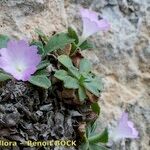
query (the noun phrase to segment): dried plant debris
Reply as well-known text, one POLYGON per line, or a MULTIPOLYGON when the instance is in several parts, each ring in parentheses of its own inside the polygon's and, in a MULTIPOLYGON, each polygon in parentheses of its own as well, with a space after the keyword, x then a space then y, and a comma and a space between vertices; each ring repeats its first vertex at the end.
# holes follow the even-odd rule
MULTIPOLYGON (((53 91, 49 90, 47 91, 40 88, 35 87, 27 83, 19 81, 8 81, 5 85, 1 85, 0 92, 0 139, 8 140, 13 141, 18 141, 17 147, 9 148, 0 148, 6 150, 4 149, 11 150, 9 149, 18 150, 32 150, 36 149, 43 150, 54 149, 71 150, 67 148, 51 147, 42 147, 36 148, 24 147, 20 144, 29 140, 34 141, 47 141, 52 139, 57 140, 63 139, 64 140, 73 140, 77 139, 78 134, 76 131, 79 123, 86 120, 88 112, 90 112, 88 106, 84 110, 79 107, 73 107, 69 105, 65 105, 60 99, 60 98, 51 93, 58 91, 53 91)), ((75 147, 71 148, 75 149, 75 147)))

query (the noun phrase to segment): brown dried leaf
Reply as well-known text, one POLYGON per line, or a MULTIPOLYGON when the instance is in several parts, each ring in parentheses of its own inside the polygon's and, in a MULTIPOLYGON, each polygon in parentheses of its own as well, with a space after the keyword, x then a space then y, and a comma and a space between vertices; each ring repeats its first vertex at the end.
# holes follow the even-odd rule
POLYGON ((70 58, 72 59, 74 65, 78 68, 79 68, 80 61, 83 57, 84 58, 82 54, 79 52, 78 52, 70 58))
POLYGON ((83 137, 86 132, 86 122, 83 122, 79 124, 78 130, 80 137, 83 137))
POLYGON ((98 116, 99 115, 94 112, 91 111, 87 112, 85 120, 87 122, 91 122, 95 121, 98 117, 98 116))
POLYGON ((92 103, 97 102, 99 97, 96 96, 87 90, 86 91, 86 95, 88 96, 88 100, 92 103))
POLYGON ((59 50, 58 49, 57 54, 60 55, 64 54, 69 56, 71 51, 72 45, 71 44, 67 44, 64 48, 63 50, 59 50))

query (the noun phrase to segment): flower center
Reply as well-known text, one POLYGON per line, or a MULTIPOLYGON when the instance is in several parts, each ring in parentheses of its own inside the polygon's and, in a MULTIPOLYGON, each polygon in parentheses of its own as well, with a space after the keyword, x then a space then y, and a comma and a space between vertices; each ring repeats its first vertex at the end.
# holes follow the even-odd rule
POLYGON ((24 69, 25 67, 22 65, 16 65, 16 69, 20 74, 24 69))
POLYGON ((16 68, 18 72, 21 72, 22 70, 20 68, 16 68))

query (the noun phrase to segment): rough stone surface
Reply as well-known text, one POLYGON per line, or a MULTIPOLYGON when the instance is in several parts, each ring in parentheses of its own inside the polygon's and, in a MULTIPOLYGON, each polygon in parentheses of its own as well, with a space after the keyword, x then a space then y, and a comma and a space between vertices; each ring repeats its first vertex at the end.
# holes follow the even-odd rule
POLYGON ((44 33, 49 34, 50 34, 55 31, 59 31, 63 30, 66 25, 65 16, 64 4, 63 0, 1 0, 0 3, 0 33, 12 35, 14 37, 30 38, 35 36, 35 28, 40 28, 44 33))
POLYGON ((101 13, 106 18, 110 21, 111 25, 110 31, 105 33, 99 33, 90 39, 96 44, 96 51, 88 51, 83 53, 90 59, 93 60, 94 67, 96 72, 102 75, 105 87, 100 100, 101 108, 102 113, 99 120, 100 127, 108 126, 111 130, 116 124, 118 119, 123 111, 127 111, 129 113, 129 117, 135 124, 140 134, 138 140, 127 140, 115 147, 115 150, 148 150, 150 141, 149 134, 150 136, 150 109, 149 111, 150 103, 150 0, 65 0, 65 2, 62 0, 0 0, 0 33, 8 34, 17 37, 28 37, 30 38, 34 36, 34 29, 39 26, 44 32, 48 34, 54 31, 61 31, 65 29, 67 23, 76 27, 80 34, 81 31, 81 22, 78 9, 81 5, 86 8, 90 8, 101 13))

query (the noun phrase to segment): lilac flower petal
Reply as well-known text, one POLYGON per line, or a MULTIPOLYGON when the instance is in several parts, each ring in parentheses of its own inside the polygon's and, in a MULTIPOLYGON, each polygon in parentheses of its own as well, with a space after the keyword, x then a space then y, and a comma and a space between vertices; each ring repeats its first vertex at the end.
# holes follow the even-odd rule
POLYGON ((28 81, 33 73, 38 69, 34 66, 33 66, 29 68, 24 71, 23 81, 28 81))
POLYGON ((16 41, 10 40, 7 45, 7 48, 4 48, 0 49, 0 68, 2 68, 5 72, 9 73, 14 76, 17 80, 27 81, 36 70, 36 66, 40 63, 41 59, 40 55, 36 53, 39 52, 35 46, 29 46, 29 44, 25 41, 24 40, 16 41))
POLYGON ((112 137, 114 138, 114 142, 115 141, 126 138, 138 138, 138 132, 134 127, 134 126, 133 122, 129 121, 128 120, 128 115, 127 113, 123 113, 121 119, 119 121, 118 125, 114 131, 112 133, 112 137))
POLYGON ((133 135, 132 133, 132 135, 134 138, 138 138, 138 132, 134 127, 134 126, 133 122, 129 121, 128 120, 128 125, 132 130, 133 135))
POLYGON ((106 19, 100 19, 99 21, 99 14, 93 11, 87 10, 89 9, 80 8, 80 12, 82 17, 83 23, 83 30, 82 37, 86 38, 95 33, 99 31, 99 30, 106 31, 110 28, 110 25, 106 19))

